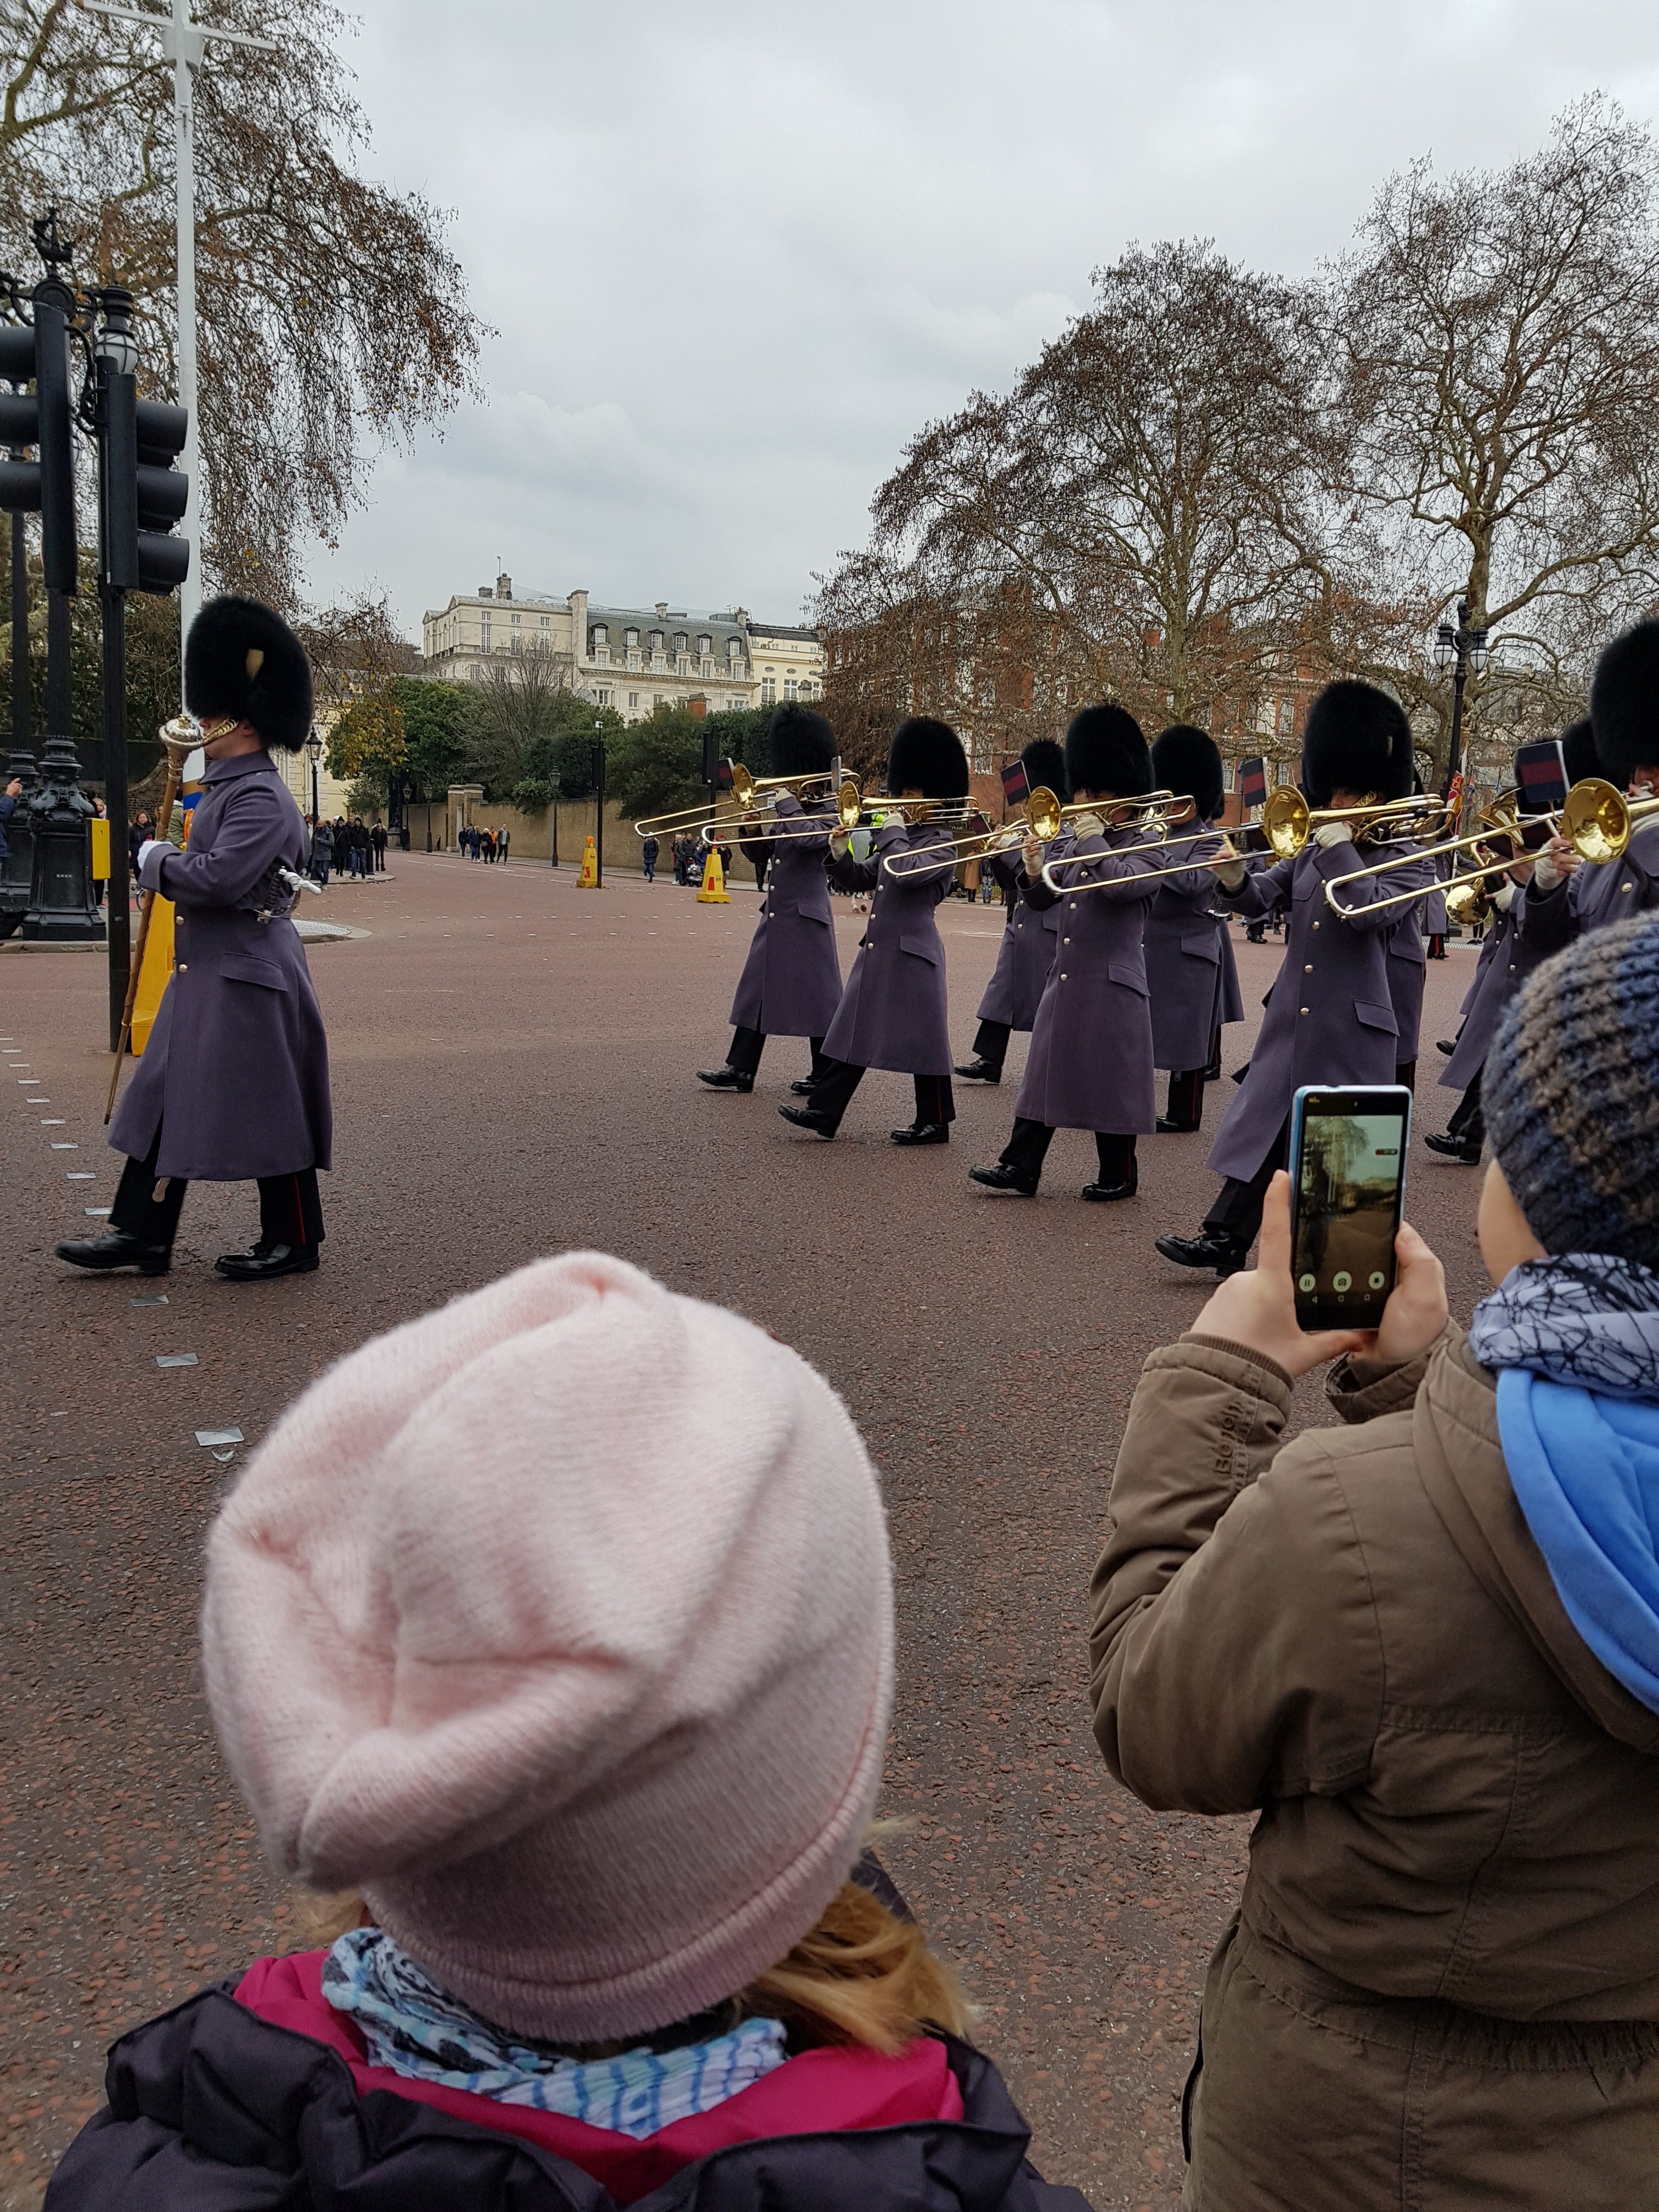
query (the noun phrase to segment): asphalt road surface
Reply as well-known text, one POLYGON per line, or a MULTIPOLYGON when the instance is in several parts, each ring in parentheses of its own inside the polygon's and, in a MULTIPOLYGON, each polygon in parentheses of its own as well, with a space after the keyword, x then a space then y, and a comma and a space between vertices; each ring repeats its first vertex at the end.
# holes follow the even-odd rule
MULTIPOLYGON (((1077 1200, 1096 1164, 1087 1134, 1059 1135, 1037 1204, 974 1192, 965 1175, 1005 1140, 1024 1040, 1000 1091, 963 1085, 949 1147, 901 1153, 886 1133, 912 1112, 908 1078, 867 1077, 834 1145, 790 1130, 775 1109, 807 1058, 802 1042, 772 1043, 752 1097, 708 1094, 691 1073, 723 1058, 726 1011, 756 910, 751 887, 711 908, 665 878, 578 893, 571 870, 397 855, 389 878, 337 885, 304 910, 360 933, 311 949, 332 1052, 337 1167, 324 1183, 328 1237, 319 1274, 252 1288, 216 1279, 210 1261, 256 1233, 252 1187, 194 1188, 167 1279, 78 1276, 52 1255, 112 1194, 118 1164, 103 1140, 106 984, 102 951, 0 951, 0 1216, 5 1313, 0 1839, 0 2206, 34 2206, 55 2156, 99 2100, 104 2048, 124 2028, 298 1936, 212 1741, 194 1661, 199 1554, 204 1528, 245 1455, 306 1381, 367 1337, 550 1250, 600 1246, 753 1316, 823 1368, 860 1419, 885 1481, 898 1571, 900 1684, 883 1811, 902 1823, 882 1852, 984 2010, 981 2032, 1033 2125, 1037 2164, 1104 2206, 1174 2206, 1181 2186, 1179 2111, 1206 1960, 1239 1893, 1248 1824, 1147 1814, 1107 1777, 1086 1724, 1085 1608, 1112 1456, 1140 1360, 1191 1322, 1206 1288, 1154 1255, 1158 1231, 1196 1225, 1212 1194, 1205 1136, 1142 1139, 1139 1198, 1106 1208, 1077 1200), (241 1442, 204 1446, 196 1434, 233 1429, 241 1442)), ((1408 1212, 1448 1260, 1455 1311, 1480 1294, 1472 1172, 1439 1160, 1414 1146, 1408 1212)), ((1000 930, 1000 908, 944 907, 955 1039, 964 1057, 1000 930)), ((1473 963, 1460 951, 1429 970, 1420 1127, 1442 1127, 1454 1097, 1433 1087, 1473 963)), ((1238 940, 1251 1018, 1279 957, 1238 940)), ((719 1452, 720 1435, 665 1432, 665 1453, 719 1452)), ((836 901, 844 970, 859 921, 836 901)), ((1246 1057, 1249 1024, 1227 1031, 1228 1067, 1246 1057)))

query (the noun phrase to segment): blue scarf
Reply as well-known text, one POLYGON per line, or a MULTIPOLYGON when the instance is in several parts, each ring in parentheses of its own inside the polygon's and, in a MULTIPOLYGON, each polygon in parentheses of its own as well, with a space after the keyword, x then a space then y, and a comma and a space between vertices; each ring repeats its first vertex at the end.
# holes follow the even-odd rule
POLYGON ((1647 1708, 1659 1712, 1659 1274, 1635 1262, 1606 1255, 1574 1255, 1522 1263, 1474 1310, 1468 1342, 1478 1360, 1498 1372, 1497 1409, 1504 1455, 1517 1499, 1572 1625, 1602 1665, 1647 1708))

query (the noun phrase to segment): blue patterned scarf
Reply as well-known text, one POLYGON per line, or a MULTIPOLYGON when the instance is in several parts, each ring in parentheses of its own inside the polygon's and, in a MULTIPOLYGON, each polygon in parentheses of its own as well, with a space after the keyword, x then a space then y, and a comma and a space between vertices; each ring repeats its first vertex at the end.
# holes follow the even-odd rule
POLYGON ((1649 1709, 1659 1712, 1659 1274, 1636 1262, 1607 1255, 1574 1255, 1522 1263, 1475 1310, 1468 1340, 1477 1359, 1498 1372, 1497 1410, 1505 1463, 1519 1504, 1574 1628, 1613 1677, 1649 1709))
POLYGON ((577 2061, 520 2040, 483 2021, 439 1985, 382 1930, 356 1929, 337 1939, 324 1964, 321 1989, 329 2003, 353 2018, 365 2040, 369 2063, 404 2076, 566 2116, 640 2140, 682 2118, 711 2110, 763 2077, 787 2060, 786 2028, 775 2019, 749 2019, 726 2035, 659 2052, 640 2048, 608 2060, 577 2061))

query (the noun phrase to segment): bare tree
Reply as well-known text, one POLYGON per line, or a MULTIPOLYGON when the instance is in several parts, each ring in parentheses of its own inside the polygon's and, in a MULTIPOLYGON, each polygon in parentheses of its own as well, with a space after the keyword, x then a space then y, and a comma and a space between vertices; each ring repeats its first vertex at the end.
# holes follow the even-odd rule
POLYGON ((817 617, 837 631, 863 599, 892 643, 896 612, 915 634, 913 689, 943 711, 991 714, 1016 743, 1029 726, 1053 729, 1082 701, 1111 694, 1152 720, 1210 715, 1250 696, 1290 621, 1317 592, 1326 518, 1316 315, 1304 289, 1242 270, 1205 243, 1174 242, 1131 252, 1095 274, 1096 303, 1044 350, 1007 398, 975 393, 958 415, 923 429, 872 503, 872 541, 822 586, 817 617), (944 628, 948 665, 926 666, 927 635, 944 628))
POLYGON ((574 664, 572 653, 560 653, 537 638, 494 654, 482 665, 471 734, 473 766, 482 782, 495 795, 509 797, 521 783, 542 772, 542 754, 563 726, 562 705, 574 690, 574 664))
MULTIPOLYGON (((418 195, 397 195, 356 173, 368 132, 338 51, 346 19, 323 0, 217 0, 215 21, 270 35, 276 54, 221 43, 197 81, 197 240, 205 570, 216 582, 289 605, 296 602, 301 543, 308 532, 331 541, 356 499, 371 444, 441 419, 474 386, 473 366, 482 333, 438 212, 418 195)), ((171 391, 175 283, 172 73, 152 33, 61 0, 6 0, 0 10, 0 263, 27 268, 30 217, 54 200, 81 244, 80 274, 133 286, 155 388, 171 391)))
POLYGON ((1569 715, 1582 697, 1586 665, 1608 629, 1652 602, 1659 582, 1659 164, 1650 134, 1596 97, 1561 115, 1545 149, 1501 173, 1464 173, 1441 182, 1422 161, 1387 182, 1360 229, 1358 250, 1328 273, 1328 330, 1340 378, 1338 488, 1376 528, 1370 577, 1404 579, 1398 596, 1425 600, 1425 626, 1404 670, 1420 680, 1431 625, 1463 598, 1472 623, 1491 629, 1495 652, 1485 677, 1471 678, 1469 708, 1499 693, 1511 718, 1521 690, 1536 693, 1515 725, 1569 715))

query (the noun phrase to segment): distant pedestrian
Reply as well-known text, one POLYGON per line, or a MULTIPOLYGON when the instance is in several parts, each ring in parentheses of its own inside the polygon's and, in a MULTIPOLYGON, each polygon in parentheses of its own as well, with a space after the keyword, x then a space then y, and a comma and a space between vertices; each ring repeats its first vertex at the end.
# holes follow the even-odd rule
POLYGON ((644 877, 647 883, 654 881, 654 871, 659 848, 658 840, 654 837, 647 837, 642 842, 641 855, 644 877))
POLYGON ((378 872, 385 872, 385 858, 388 838, 386 827, 378 820, 371 830, 371 841, 374 870, 378 872))
POLYGON ((507 861, 508 855, 510 832, 504 825, 497 833, 497 854, 499 861, 504 865, 507 861))
POLYGON ((325 888, 329 881, 334 853, 332 832, 327 822, 320 819, 313 823, 309 849, 309 872, 314 880, 325 888))
POLYGON ((144 810, 140 810, 128 833, 128 844, 130 872, 136 876, 137 866, 137 854, 143 843, 153 838, 155 835, 150 815, 144 810))

